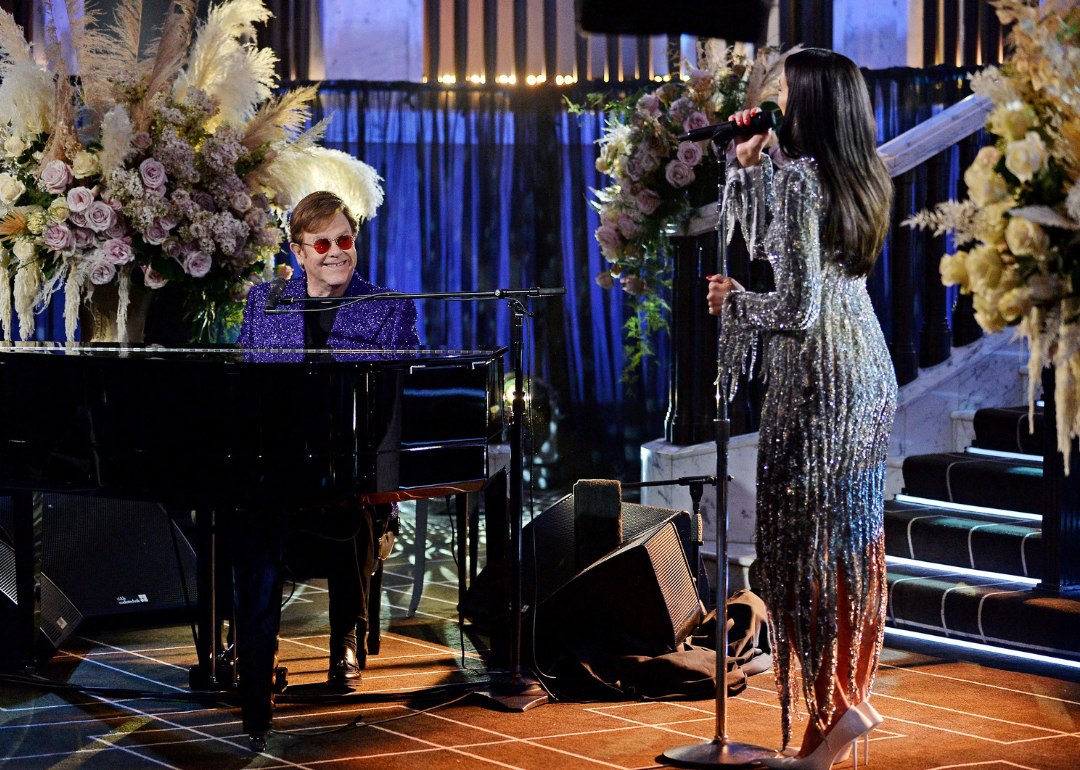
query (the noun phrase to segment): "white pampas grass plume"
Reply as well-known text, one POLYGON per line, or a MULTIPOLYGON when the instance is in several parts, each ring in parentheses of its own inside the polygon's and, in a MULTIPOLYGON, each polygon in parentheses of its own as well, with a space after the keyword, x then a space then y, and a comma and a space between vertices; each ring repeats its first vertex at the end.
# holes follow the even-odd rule
POLYGON ((120 268, 118 272, 118 297, 116 322, 118 343, 127 343, 127 326, 130 303, 130 275, 131 265, 129 264, 120 268))
POLYGON ((33 61, 32 50, 30 45, 24 36, 22 28, 17 25, 13 16, 7 12, 0 10, 0 77, 6 77, 9 68, 17 64, 33 61))
POLYGON ((78 324, 79 307, 82 297, 82 285, 85 279, 85 270, 80 269, 81 260, 70 259, 65 262, 64 271, 65 304, 63 314, 65 329, 66 340, 72 343, 78 324))
POLYGON ((22 137, 30 137, 43 132, 51 131, 54 123, 54 86, 51 74, 37 66, 33 61, 12 64, 7 68, 0 86, 0 115, 11 122, 12 132, 22 137))
POLYGON ((16 270, 14 285, 14 306, 19 322, 19 331, 21 339, 28 340, 35 334, 35 320, 34 307, 44 281, 44 276, 41 269, 39 260, 35 258, 27 260, 21 260, 16 270))
POLYGON ((184 62, 190 42, 197 4, 197 0, 173 0, 165 19, 160 36, 152 45, 152 59, 148 65, 149 73, 147 90, 142 102, 133 109, 132 118, 137 131, 145 131, 149 126, 151 117, 150 104, 154 96, 171 85, 184 62))
POLYGON ((12 342, 12 330, 11 326, 12 314, 12 294, 11 279, 9 267, 11 259, 11 253, 0 247, 0 323, 3 329, 4 341, 12 342))
POLYGON ((282 208, 290 208, 310 193, 326 189, 339 196, 358 219, 367 220, 375 216, 377 208, 383 201, 383 191, 379 183, 380 179, 374 168, 344 152, 311 145, 303 149, 284 148, 269 165, 270 187, 275 193, 275 202, 282 208))
POLYGON ((184 71, 180 73, 174 85, 173 98, 182 102, 189 89, 199 89, 218 99, 221 111, 215 120, 238 125, 253 115, 257 104, 270 96, 277 82, 274 69, 277 59, 270 49, 260 50, 254 46, 255 32, 254 24, 264 22, 272 16, 261 0, 232 0, 221 5, 211 7, 206 20, 199 28, 184 71))
POLYGON ((122 167, 127 160, 135 154, 136 150, 132 143, 135 132, 126 108, 124 104, 120 103, 112 107, 104 116, 101 127, 101 140, 102 148, 98 155, 103 179, 108 179, 110 174, 114 170, 122 167))
POLYGON ((803 49, 803 45, 799 44, 782 53, 772 49, 762 49, 758 52, 752 65, 748 78, 743 107, 750 108, 759 106, 763 102, 776 96, 779 88, 780 76, 783 72, 785 63, 787 57, 803 49))

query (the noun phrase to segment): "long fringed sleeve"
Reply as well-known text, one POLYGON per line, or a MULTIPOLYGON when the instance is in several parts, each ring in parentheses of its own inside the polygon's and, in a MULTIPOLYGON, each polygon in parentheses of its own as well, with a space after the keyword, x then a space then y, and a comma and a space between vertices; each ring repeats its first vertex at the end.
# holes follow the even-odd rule
POLYGON ((820 217, 820 187, 812 165, 805 163, 792 163, 774 174, 772 162, 766 155, 759 165, 748 169, 730 169, 725 192, 726 209, 742 224, 744 236, 752 257, 768 259, 772 265, 776 289, 769 293, 732 290, 725 301, 721 319, 719 374, 718 383, 729 400, 734 396, 739 374, 752 368, 757 355, 760 332, 790 332, 808 329, 815 323, 820 312, 822 287, 822 267, 819 235, 820 217))

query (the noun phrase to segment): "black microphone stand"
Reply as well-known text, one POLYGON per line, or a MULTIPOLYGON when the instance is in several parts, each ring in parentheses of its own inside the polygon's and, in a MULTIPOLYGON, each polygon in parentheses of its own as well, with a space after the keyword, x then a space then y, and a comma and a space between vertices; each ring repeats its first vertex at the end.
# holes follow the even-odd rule
MULTIPOLYGON (((775 752, 763 747, 730 740, 727 734, 727 690, 726 677, 728 665, 727 620, 728 562, 727 551, 728 501, 728 448, 731 429, 727 394, 719 388, 717 400, 717 417, 715 422, 716 468, 716 584, 717 610, 715 732, 713 740, 674 747, 663 752, 663 759, 675 766, 696 768, 739 767, 759 765, 762 759, 776 756, 775 752)), ((719 187, 718 214, 718 250, 720 274, 728 275, 725 182, 721 174, 719 187)))
POLYGON ((525 411, 524 386, 524 322, 531 314, 526 305, 526 299, 566 295, 566 288, 534 288, 525 289, 497 289, 492 291, 426 292, 415 293, 389 292, 349 297, 281 297, 274 306, 265 307, 263 311, 270 315, 291 312, 311 312, 306 309, 291 310, 281 307, 307 306, 313 309, 345 306, 357 302, 397 299, 403 300, 430 299, 445 301, 478 301, 505 300, 511 313, 510 365, 514 373, 514 388, 510 426, 509 517, 510 523, 509 568, 511 625, 510 632, 510 669, 507 675, 498 678, 476 693, 490 699, 505 709, 521 712, 548 701, 548 695, 537 680, 523 671, 521 663, 522 635, 522 555, 521 536, 523 520, 524 482, 524 433, 525 411))

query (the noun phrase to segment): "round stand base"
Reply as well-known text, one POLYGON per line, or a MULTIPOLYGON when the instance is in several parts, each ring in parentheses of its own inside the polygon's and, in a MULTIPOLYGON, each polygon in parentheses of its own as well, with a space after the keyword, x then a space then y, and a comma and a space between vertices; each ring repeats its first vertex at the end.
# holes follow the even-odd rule
POLYGON ((698 768, 761 766, 761 760, 777 756, 776 752, 762 747, 730 741, 713 740, 708 742, 684 745, 666 750, 663 754, 663 758, 667 763, 677 767, 698 768))

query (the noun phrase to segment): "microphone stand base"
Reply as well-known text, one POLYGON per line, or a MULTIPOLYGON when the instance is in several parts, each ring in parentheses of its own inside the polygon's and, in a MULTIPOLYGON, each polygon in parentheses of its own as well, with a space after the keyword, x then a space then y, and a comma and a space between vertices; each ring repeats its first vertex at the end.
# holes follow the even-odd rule
POLYGON ((522 713, 535 707, 543 705, 549 702, 549 696, 536 679, 523 674, 501 676, 483 689, 476 691, 474 694, 483 698, 491 705, 506 711, 522 713))
POLYGON ((777 752, 761 747, 737 742, 716 739, 707 742, 683 745, 666 750, 661 757, 664 762, 677 767, 698 768, 729 767, 760 767, 763 759, 777 756, 777 752))

